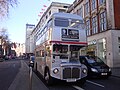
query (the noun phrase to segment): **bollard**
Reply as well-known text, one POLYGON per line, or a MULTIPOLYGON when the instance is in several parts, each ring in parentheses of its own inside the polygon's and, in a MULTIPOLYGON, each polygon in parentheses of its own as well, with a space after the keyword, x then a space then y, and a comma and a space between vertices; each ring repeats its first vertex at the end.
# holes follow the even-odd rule
POLYGON ((30 77, 30 81, 29 90, 32 90, 32 67, 30 65, 30 72, 29 70, 30 77))

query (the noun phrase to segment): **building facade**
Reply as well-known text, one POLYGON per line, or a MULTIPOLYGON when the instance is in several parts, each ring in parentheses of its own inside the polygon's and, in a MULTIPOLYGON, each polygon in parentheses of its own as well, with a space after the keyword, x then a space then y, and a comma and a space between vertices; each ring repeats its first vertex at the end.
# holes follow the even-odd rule
POLYGON ((15 51, 16 55, 14 55, 18 57, 21 56, 25 53, 25 43, 14 43, 12 48, 10 49, 13 51, 15 51))
POLYGON ((26 24, 26 35, 25 39, 26 37, 25 44, 26 48, 25 46, 25 52, 26 54, 33 53, 34 52, 32 46, 33 48, 33 36, 31 34, 35 27, 35 25, 30 24, 26 24))
POLYGON ((86 25, 85 28, 86 28, 87 36, 88 46, 86 50, 88 52, 86 52, 87 54, 96 55, 103 59, 105 63, 111 67, 120 67, 120 22, 119 24, 120 16, 120 9, 119 11, 120 0, 75 0, 71 6, 69 7, 67 12, 77 14, 83 17, 86 25))

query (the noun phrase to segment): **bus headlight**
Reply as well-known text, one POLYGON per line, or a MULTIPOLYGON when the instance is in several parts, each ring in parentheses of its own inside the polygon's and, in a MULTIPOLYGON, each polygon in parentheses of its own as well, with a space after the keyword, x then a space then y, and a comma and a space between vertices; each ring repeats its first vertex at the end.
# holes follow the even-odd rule
POLYGON ((87 74, 87 69, 84 68, 82 71, 84 74, 87 74))
POLYGON ((59 71, 56 67, 53 71, 54 74, 57 74, 59 71))

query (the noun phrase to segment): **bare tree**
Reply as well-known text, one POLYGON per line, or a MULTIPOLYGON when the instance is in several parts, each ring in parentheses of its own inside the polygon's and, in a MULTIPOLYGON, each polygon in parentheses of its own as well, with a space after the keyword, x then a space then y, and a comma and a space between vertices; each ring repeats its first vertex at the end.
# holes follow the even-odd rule
POLYGON ((7 29, 3 28, 0 30, 0 35, 1 43, 5 42, 6 41, 10 41, 9 38, 8 34, 7 29))
POLYGON ((8 35, 7 29, 3 28, 1 29, 0 30, 0 36, 7 37, 5 36, 9 36, 8 35))
POLYGON ((0 19, 1 19, 6 16, 8 16, 9 12, 10 5, 12 7, 14 7, 16 4, 17 6, 18 1, 17 3, 17 0, 0 0, 0 19))
POLYGON ((9 39, 7 29, 3 28, 1 29, 0 30, 0 55, 6 55, 8 52, 9 48, 11 48, 10 40, 9 39), (5 53, 4 54, 4 52, 5 52, 5 53))

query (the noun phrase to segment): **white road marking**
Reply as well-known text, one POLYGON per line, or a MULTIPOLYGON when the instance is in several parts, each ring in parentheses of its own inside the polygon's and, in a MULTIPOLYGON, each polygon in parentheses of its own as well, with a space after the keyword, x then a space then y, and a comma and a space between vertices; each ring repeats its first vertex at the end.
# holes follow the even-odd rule
POLYGON ((93 84, 104 88, 105 86, 102 85, 91 81, 87 80, 86 81, 93 84))
POLYGON ((84 89, 78 86, 76 86, 74 85, 73 87, 78 90, 84 90, 84 89))

